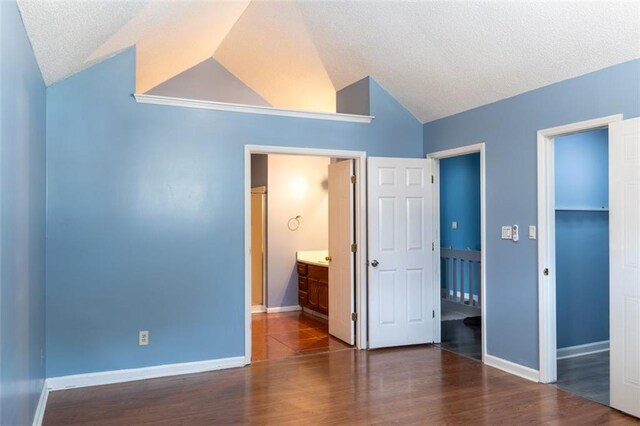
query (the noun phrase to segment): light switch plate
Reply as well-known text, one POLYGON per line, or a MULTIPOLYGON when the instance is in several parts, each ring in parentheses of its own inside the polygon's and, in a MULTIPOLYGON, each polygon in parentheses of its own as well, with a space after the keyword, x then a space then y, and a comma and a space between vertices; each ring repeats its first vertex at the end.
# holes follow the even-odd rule
POLYGON ((502 226, 501 234, 501 238, 504 240, 511 240, 512 238, 512 226, 502 226))
POLYGON ((537 232, 536 227, 535 225, 530 225, 529 228, 529 238, 530 240, 534 240, 538 237, 536 237, 537 232))
POLYGON ((451 225, 451 229, 456 230, 458 229, 458 223, 457 221, 453 221, 451 225))

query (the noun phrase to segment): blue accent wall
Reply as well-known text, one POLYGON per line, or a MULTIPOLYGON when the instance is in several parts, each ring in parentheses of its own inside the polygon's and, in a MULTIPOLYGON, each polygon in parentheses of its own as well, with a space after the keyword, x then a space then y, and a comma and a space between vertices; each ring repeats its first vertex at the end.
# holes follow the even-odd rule
POLYGON ((422 157, 422 125, 376 82, 370 79, 371 113, 376 116, 372 124, 365 124, 258 115, 143 104, 137 104, 132 97, 135 85, 135 51, 130 49, 47 89, 47 166, 48 190, 47 287, 47 372, 49 377, 100 371, 212 359, 244 355, 244 144, 257 144, 359 150, 375 156, 422 157), (137 346, 138 330, 150 330, 150 346, 137 346))
POLYGON ((557 346, 561 348, 609 340, 609 216, 607 211, 589 211, 608 207, 608 129, 603 129, 555 138, 556 252, 556 280, 557 346))
MULTIPOLYGON (((447 158, 440 161, 440 247, 462 250, 481 251, 481 229, 480 164, 480 153, 447 158), (458 225, 458 229, 452 229, 452 224, 455 220, 458 225)), ((480 277, 480 264, 468 265, 464 264, 464 291, 468 293, 470 272, 476 277, 480 277), (468 271, 471 266, 474 271, 468 271)), ((442 260, 441 267, 441 287, 446 289, 446 263, 442 260)), ((453 277, 453 265, 450 261, 449 268, 449 276, 453 277)), ((479 295, 477 287, 472 294, 479 295)), ((458 268, 458 277, 461 272, 458 268)))
POLYGON ((46 198, 45 147, 45 87, 15 1, 2 1, 0 5, 0 254, 0 425, 26 425, 32 422, 45 377, 44 353, 45 341, 45 205, 46 198))
POLYGON ((441 246, 464 250, 481 250, 480 211, 480 153, 440 159, 440 230, 441 246), (458 229, 452 229, 452 221, 458 221, 458 229))
POLYGON ((554 154, 555 158, 555 193, 556 209, 568 208, 575 209, 608 209, 608 129, 599 129, 592 131, 579 133, 555 138, 554 154))
POLYGON ((551 85, 468 111, 428 123, 424 125, 424 149, 426 153, 483 142, 486 146, 487 247, 483 247, 486 251, 486 297, 487 349, 489 354, 538 370, 538 297, 537 274, 537 241, 527 240, 526 226, 537 223, 536 132, 542 129, 618 113, 630 118, 640 115, 640 60, 634 60, 551 85), (522 231, 519 243, 500 240, 500 226, 518 224, 522 231))

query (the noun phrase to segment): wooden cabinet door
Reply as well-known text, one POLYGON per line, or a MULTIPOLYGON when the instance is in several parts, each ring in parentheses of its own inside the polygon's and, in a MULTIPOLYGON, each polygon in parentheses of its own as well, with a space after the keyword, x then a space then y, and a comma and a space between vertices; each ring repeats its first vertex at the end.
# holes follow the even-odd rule
POLYGON ((318 310, 318 293, 319 281, 314 278, 308 278, 308 290, 307 294, 308 298, 307 302, 308 302, 307 306, 311 309, 318 310))
POLYGON ((328 314, 329 306, 329 291, 328 282, 320 280, 318 282, 318 311, 324 314, 328 314))

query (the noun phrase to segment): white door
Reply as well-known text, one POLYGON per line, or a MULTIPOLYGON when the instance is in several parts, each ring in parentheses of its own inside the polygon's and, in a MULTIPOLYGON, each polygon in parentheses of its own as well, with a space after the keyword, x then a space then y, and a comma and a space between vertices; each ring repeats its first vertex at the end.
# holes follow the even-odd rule
POLYGON ((432 161, 425 159, 368 158, 368 189, 369 331, 369 344, 371 348, 429 343, 433 342, 433 312, 434 308, 432 263, 432 161))
POLYGON ((610 238, 610 399, 612 407, 636 416, 640 418, 640 117, 611 124, 609 128, 609 156, 610 238))
POLYGON ((330 164, 328 172, 328 184, 329 228, 328 244, 330 260, 329 265, 329 333, 353 346, 355 328, 351 317, 354 304, 354 255, 351 250, 351 245, 354 241, 354 230, 353 226, 354 210, 354 185, 351 180, 353 173, 353 161, 349 160, 330 164))

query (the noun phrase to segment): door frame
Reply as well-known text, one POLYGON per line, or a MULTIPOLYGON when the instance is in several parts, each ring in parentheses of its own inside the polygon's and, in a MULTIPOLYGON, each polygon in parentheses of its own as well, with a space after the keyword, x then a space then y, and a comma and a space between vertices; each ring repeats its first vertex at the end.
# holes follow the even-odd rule
POLYGON ((538 266, 539 344, 539 382, 544 383, 551 383, 557 381, 557 346, 556 313, 556 285, 555 192, 555 173, 554 144, 555 137, 602 128, 608 128, 611 123, 623 121, 622 113, 540 130, 537 133, 537 193, 538 215, 538 266), (545 275, 545 269, 548 269, 548 275, 545 275))
POLYGON ((485 142, 474 144, 427 154, 427 158, 433 160, 433 219, 433 226, 434 244, 433 257, 434 303, 435 310, 434 317, 434 343, 441 343, 441 306, 439 302, 441 297, 440 291, 441 273, 440 249, 440 160, 453 157, 476 153, 480 153, 480 184, 481 258, 481 275, 480 302, 482 320, 481 325, 481 344, 482 360, 484 364, 487 353, 486 330, 486 263, 487 255, 486 232, 486 167, 485 142))
POLYGON ((244 235, 245 295, 244 299, 245 309, 245 364, 251 364, 251 216, 250 194, 251 188, 251 154, 316 156, 325 157, 353 159, 355 175, 357 179, 355 189, 355 228, 357 249, 355 264, 356 277, 355 282, 356 339, 356 349, 367 349, 367 279, 366 250, 367 246, 366 219, 366 152, 345 150, 259 145, 244 145, 244 235))

